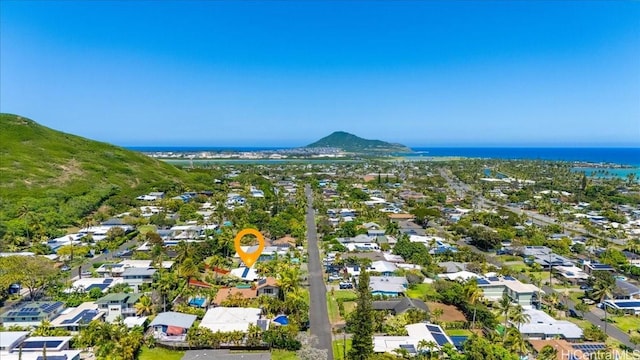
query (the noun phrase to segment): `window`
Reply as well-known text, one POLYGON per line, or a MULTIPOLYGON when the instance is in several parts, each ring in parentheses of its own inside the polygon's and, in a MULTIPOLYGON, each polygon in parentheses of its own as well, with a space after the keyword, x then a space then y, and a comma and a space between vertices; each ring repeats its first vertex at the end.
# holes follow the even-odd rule
POLYGON ((263 291, 264 294, 272 294, 274 293, 272 288, 264 288, 263 291))

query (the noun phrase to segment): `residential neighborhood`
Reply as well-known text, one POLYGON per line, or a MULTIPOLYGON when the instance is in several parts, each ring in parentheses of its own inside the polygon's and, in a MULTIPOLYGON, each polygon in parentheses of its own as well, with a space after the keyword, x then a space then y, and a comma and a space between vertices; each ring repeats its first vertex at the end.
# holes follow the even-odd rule
MULTIPOLYGON (((224 355, 259 353, 271 359, 285 359, 309 344, 304 336, 317 338, 328 359, 344 359, 359 336, 362 316, 369 319, 372 356, 382 359, 434 356, 475 360, 474 350, 504 358, 542 358, 553 349, 576 349, 593 353, 633 350, 640 341, 640 211, 639 205, 611 205, 608 210, 592 210, 588 192, 556 184, 556 190, 543 190, 546 181, 538 177, 489 177, 497 171, 473 162, 365 162, 344 164, 255 166, 220 165, 214 182, 199 191, 158 188, 130 199, 133 206, 96 211, 65 234, 0 256, 5 285, 0 337, 2 356, 11 359, 35 354, 72 359, 105 358, 111 342, 133 349, 127 360, 161 349, 186 358, 193 349, 232 350, 224 355), (240 248, 234 248, 234 235, 244 228, 255 228, 265 237, 264 247, 250 237, 242 238, 240 248), (245 264, 240 253, 252 253, 262 248, 255 264, 245 264), (128 335, 140 340, 130 344, 128 335)), ((619 183, 618 187, 638 197, 638 185, 619 183)), ((505 166, 499 174, 518 167, 497 162, 493 166, 505 166)), ((592 180, 591 187, 610 185, 592 180)))

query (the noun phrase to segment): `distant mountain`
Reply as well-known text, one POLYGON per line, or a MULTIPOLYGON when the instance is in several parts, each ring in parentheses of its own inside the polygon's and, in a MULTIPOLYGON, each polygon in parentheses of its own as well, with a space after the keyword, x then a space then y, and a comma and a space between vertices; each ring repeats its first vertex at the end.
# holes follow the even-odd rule
POLYGON ((390 143, 379 140, 373 140, 365 139, 349 133, 341 131, 337 131, 313 143, 306 146, 308 148, 319 148, 323 147, 334 148, 338 148, 348 152, 363 153, 368 153, 372 152, 379 153, 406 152, 413 152, 410 148, 401 144, 390 143))

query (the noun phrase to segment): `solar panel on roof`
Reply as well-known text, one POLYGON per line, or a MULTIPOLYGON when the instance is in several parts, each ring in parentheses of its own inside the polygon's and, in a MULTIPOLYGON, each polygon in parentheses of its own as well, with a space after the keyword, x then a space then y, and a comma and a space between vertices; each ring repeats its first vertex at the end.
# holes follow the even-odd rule
POLYGON ((90 286, 85 289, 85 291, 89 291, 94 288, 99 288, 100 290, 104 290, 110 285, 108 284, 91 284, 90 286))
POLYGON ((507 280, 511 281, 515 281, 516 279, 510 276, 505 276, 504 279, 507 280))
POLYGON ((47 348, 57 348, 64 341, 60 340, 36 341, 30 341, 26 340, 22 345, 22 348, 27 349, 41 349, 45 347, 45 343, 47 348))
POLYGON ((576 350, 579 350, 585 352, 591 353, 606 349, 606 345, 602 344, 575 344, 571 346, 576 350))
POLYGON ((402 349, 404 349, 411 354, 416 354, 417 352, 413 344, 401 344, 398 346, 402 349))
POLYGON ((450 342, 448 340, 442 333, 432 333, 432 335, 440 347, 450 342))
POLYGON ((104 279, 103 283, 108 284, 112 283, 113 281, 113 279, 109 278, 105 278, 107 279, 104 279))
POLYGON ((436 332, 440 333, 442 332, 440 328, 437 326, 430 325, 426 325, 426 326, 430 332, 436 332))
POLYGON ((244 278, 248 275, 250 269, 247 267, 246 266, 243 272, 241 277, 244 278))
POLYGON ((259 286, 264 284, 266 283, 266 279, 262 279, 258 281, 258 284, 259 286))
POLYGON ((487 285, 491 283, 484 279, 477 279, 477 283, 483 285, 487 285))
POLYGON ((496 277, 488 277, 488 280, 493 281, 498 281, 500 280, 496 277))
MULTIPOLYGON (((46 360, 66 360, 69 358, 65 355, 54 355, 52 356, 48 356, 47 355, 46 360)), ((36 360, 43 360, 46 359, 42 356, 38 356, 36 360)))

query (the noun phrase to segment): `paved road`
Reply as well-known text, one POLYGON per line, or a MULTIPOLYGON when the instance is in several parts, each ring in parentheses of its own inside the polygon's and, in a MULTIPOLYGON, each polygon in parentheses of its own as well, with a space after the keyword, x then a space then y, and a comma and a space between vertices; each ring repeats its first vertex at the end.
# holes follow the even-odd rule
MULTIPOLYGON (((584 319, 606 331, 607 335, 614 338, 627 346, 634 348, 636 347, 629 341, 629 335, 618 329, 611 323, 607 324, 602 320, 604 317, 604 311, 593 306, 590 312, 584 313, 584 319)), ((470 189, 469 185, 463 183, 456 179, 455 180, 447 173, 441 169, 441 174, 449 184, 456 192, 460 196, 464 196, 470 189)), ((536 222, 536 221, 548 224, 555 223, 555 219, 535 213, 533 217, 530 211, 525 211, 516 208, 506 207, 508 209, 520 214, 524 212, 536 222)), ((466 244, 461 240, 457 245, 470 247, 472 251, 479 253, 485 256, 489 262, 497 266, 502 266, 501 262, 498 258, 480 250, 473 246, 466 244)), ((497 204, 478 196, 480 207, 495 208, 497 204)), ((541 286, 547 295, 557 291, 548 286, 541 286)), ((568 298, 567 305, 571 308, 575 308, 575 303, 568 298)))
POLYGON ((313 194, 310 185, 306 185, 305 190, 308 205, 306 219, 308 247, 308 261, 310 292, 310 311, 309 315, 311 334, 317 337, 318 341, 317 347, 320 349, 326 349, 328 355, 327 360, 333 360, 332 343, 332 335, 328 312, 326 295, 327 289, 324 281, 317 235, 315 219, 315 212, 313 208, 313 194))

